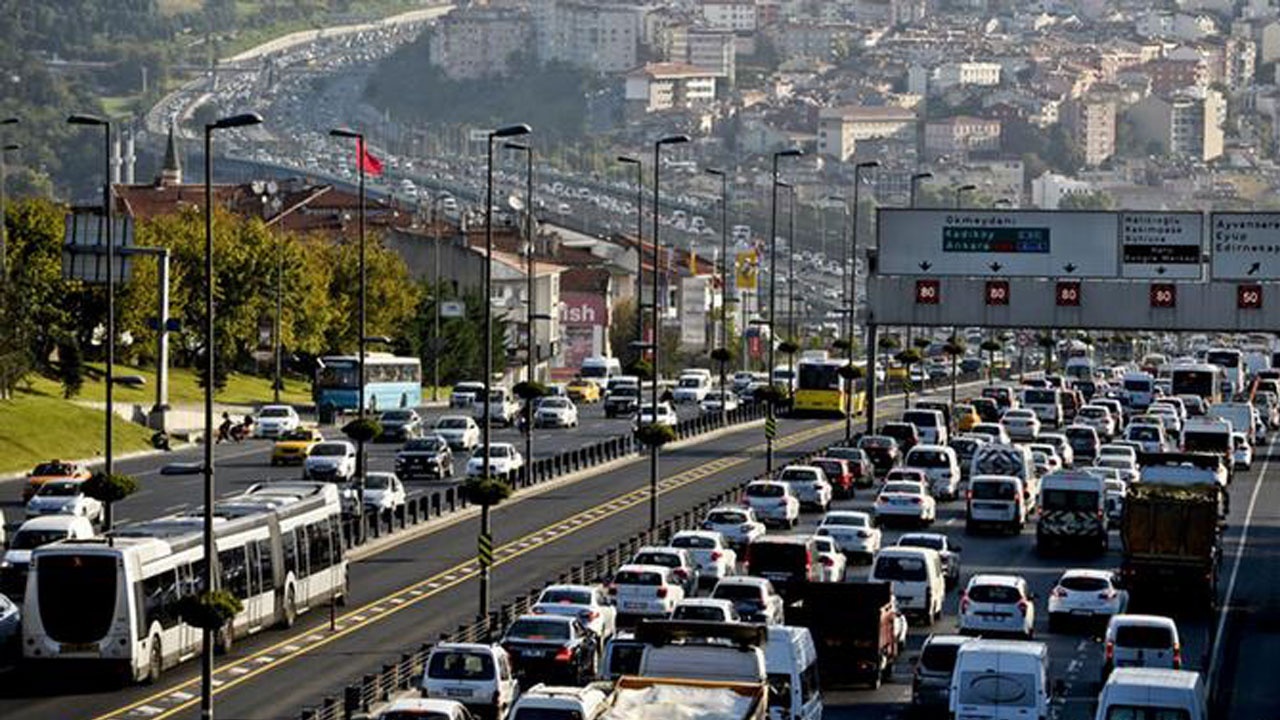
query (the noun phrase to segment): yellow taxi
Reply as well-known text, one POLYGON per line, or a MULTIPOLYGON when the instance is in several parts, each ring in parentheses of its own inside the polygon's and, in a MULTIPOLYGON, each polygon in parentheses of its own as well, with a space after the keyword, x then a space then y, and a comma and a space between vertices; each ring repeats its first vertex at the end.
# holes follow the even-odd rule
POLYGON ((600 389, 596 384, 586 379, 578 378, 568 383, 566 387, 566 391, 570 399, 577 403, 585 404, 599 402, 601 398, 600 389))
POLYGON ((317 428, 301 427, 284 434, 274 443, 271 456, 271 465, 302 464, 305 460, 314 445, 323 441, 324 437, 317 428))
POLYGON ((969 432, 974 426, 982 421, 980 416, 974 406, 969 404, 956 404, 953 409, 953 414, 958 432, 969 432))
POLYGON ((907 367, 899 364, 891 364, 887 370, 887 380, 905 381, 907 378, 907 367))
POLYGON ((55 459, 50 461, 38 464, 27 476, 22 496, 24 504, 47 482, 55 480, 84 480, 89 478, 91 474, 87 467, 79 464, 55 459))

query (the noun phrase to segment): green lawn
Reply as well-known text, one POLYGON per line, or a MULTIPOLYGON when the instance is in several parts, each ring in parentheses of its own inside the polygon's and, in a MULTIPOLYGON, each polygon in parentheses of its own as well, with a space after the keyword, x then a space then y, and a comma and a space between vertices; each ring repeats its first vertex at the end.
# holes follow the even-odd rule
MULTIPOLYGON (((226 387, 215 393, 215 402, 223 404, 253 404, 269 402, 273 399, 270 378, 233 373, 228 378, 226 387)), ((138 368, 116 365, 117 383, 113 398, 118 402, 135 403, 149 403, 154 401, 155 383, 154 368, 138 368), (118 384, 121 376, 142 376, 146 383, 138 388, 118 384)), ((171 368, 169 376, 169 401, 170 405, 199 404, 203 402, 204 392, 197 381, 195 372, 187 368, 171 368)), ((291 404, 309 404, 311 400, 311 385, 308 381, 286 378, 281 397, 283 402, 291 404)), ((103 363, 89 363, 89 367, 94 371, 92 379, 86 382, 77 400, 103 401, 105 384, 101 380, 101 373, 106 371, 103 363)), ((46 383, 54 389, 48 392, 58 392, 59 388, 57 382, 42 378, 37 383, 46 383)))
MULTIPOLYGON (((0 401, 0 474, 29 470, 37 462, 57 457, 71 459, 101 455, 103 446, 104 414, 63 400, 56 385, 52 394, 40 388, 18 391, 12 401, 0 401)), ((151 431, 120 419, 113 427, 114 446, 117 454, 148 448, 151 431)))

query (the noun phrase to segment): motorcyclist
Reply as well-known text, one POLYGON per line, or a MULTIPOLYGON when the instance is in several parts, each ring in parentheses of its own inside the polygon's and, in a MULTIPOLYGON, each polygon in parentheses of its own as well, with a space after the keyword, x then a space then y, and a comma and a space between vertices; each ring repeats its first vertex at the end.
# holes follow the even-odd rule
POLYGON ((232 438, 231 432, 233 428, 233 422, 227 412, 222 413, 222 422, 219 426, 216 442, 220 443, 226 441, 230 441, 232 438))

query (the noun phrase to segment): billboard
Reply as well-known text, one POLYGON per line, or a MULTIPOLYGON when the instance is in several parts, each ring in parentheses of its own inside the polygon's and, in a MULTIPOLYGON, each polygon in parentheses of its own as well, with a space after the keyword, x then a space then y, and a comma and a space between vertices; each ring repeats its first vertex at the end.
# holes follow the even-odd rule
POLYGON ((1140 279, 1200 279, 1202 274, 1203 238, 1203 215, 1193 212, 1120 212, 1120 234, 1122 277, 1140 279))
POLYGON ((1119 214, 1108 212, 1023 211, 879 209, 878 218, 879 274, 894 275, 1046 277, 1115 277, 1119 276, 1117 241, 1119 234, 1119 214))

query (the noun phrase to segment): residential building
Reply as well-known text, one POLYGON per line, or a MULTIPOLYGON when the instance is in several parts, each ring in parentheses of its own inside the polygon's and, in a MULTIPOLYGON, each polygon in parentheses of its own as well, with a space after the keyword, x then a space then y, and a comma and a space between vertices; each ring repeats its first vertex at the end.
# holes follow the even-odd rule
POLYGON ((991 62, 959 62, 945 64, 939 67, 935 75, 935 82, 941 88, 948 88, 958 86, 996 86, 1000 84, 1002 67, 999 63, 991 62))
POLYGON ((508 74, 511 58, 520 52, 529 52, 533 43, 533 29, 528 12, 517 8, 491 8, 483 6, 468 6, 446 14, 437 22, 430 42, 429 61, 431 65, 439 68, 452 80, 466 80, 508 74))
POLYGON ((577 0, 552 0, 534 4, 534 21, 537 55, 541 62, 558 61, 600 73, 615 73, 624 72, 636 66, 642 33, 642 8, 636 5, 613 3, 588 2, 577 0))
POLYGON ((689 109, 714 102, 716 95, 716 75, 710 71, 682 63, 651 63, 627 73, 625 80, 624 97, 629 110, 641 112, 654 112, 675 109, 689 109))
POLYGON ((818 120, 818 153, 844 161, 855 155, 857 142, 876 138, 889 139, 915 144, 918 123, 917 115, 914 110, 893 106, 847 106, 820 110, 818 120))
POLYGON ((684 60, 690 65, 710 72, 718 78, 723 78, 730 87, 736 81, 736 60, 735 37, 732 33, 726 32, 689 29, 686 36, 687 55, 684 60))
POLYGON ((927 122, 924 131, 924 147, 927 157, 950 156, 964 156, 972 152, 987 152, 999 150, 1002 124, 999 120, 969 116, 957 116, 949 118, 927 122))
POLYGON ((1262 26, 1259 37, 1257 62, 1263 64, 1271 63, 1280 60, 1280 20, 1274 20, 1262 26))
POLYGON ((699 5, 705 25, 710 30, 735 33, 754 33, 758 28, 757 8, 756 3, 751 0, 703 0, 699 5))
POLYGON ((1155 145, 1162 153, 1178 158, 1201 162, 1212 160, 1222 155, 1223 149, 1226 106, 1223 96, 1215 90, 1188 90, 1164 97, 1154 95, 1134 105, 1128 113, 1133 122, 1139 142, 1155 145))
POLYGON ((866 31, 861 26, 847 22, 828 22, 809 20, 790 20, 770 26, 770 37, 782 62, 804 59, 827 61, 840 60, 848 56, 854 48, 860 44, 866 31))
POLYGON ((1196 87, 1206 87, 1209 82, 1209 69, 1201 59, 1171 59, 1167 58, 1153 61, 1144 65, 1143 69, 1151 79, 1152 91, 1157 94, 1168 94, 1185 88, 1196 87))
POLYGON ((1231 37, 1225 41, 1223 52, 1223 82, 1226 87, 1233 91, 1245 90, 1253 84, 1255 79, 1257 62, 1257 47, 1249 38, 1231 37))
POLYGON ((1139 36, 1151 38, 1172 38, 1184 40, 1198 40, 1217 34, 1217 25, 1211 16, 1202 14, 1195 15, 1162 11, 1151 11, 1139 17, 1135 23, 1135 31, 1139 36))
POLYGON ((1062 121, 1075 140, 1076 145, 1084 152, 1086 166, 1095 167, 1112 157, 1115 152, 1116 118, 1116 104, 1113 100, 1087 97, 1082 99, 1069 101, 1061 114, 1062 121))
POLYGON ((918 22, 926 17, 929 7, 927 0, 853 0, 853 16, 858 22, 875 25, 900 25, 918 22))
POLYGON ((1049 172, 1031 180, 1031 200, 1033 206, 1046 210, 1055 210, 1059 209, 1061 201, 1071 195, 1086 195, 1093 192, 1093 186, 1089 183, 1049 172))

